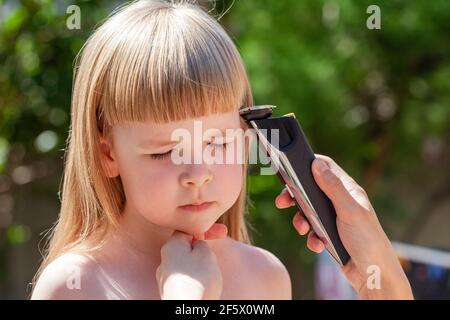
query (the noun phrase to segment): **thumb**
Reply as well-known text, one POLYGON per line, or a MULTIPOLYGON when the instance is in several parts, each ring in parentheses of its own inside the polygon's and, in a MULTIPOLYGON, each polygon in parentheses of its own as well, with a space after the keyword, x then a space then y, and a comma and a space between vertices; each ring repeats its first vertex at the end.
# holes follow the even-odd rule
POLYGON ((215 240, 224 238, 227 236, 228 230, 226 225, 221 223, 215 223, 209 230, 205 232, 205 240, 215 240))
POLYGON ((195 235, 194 238, 196 240, 216 240, 225 238, 227 236, 228 230, 226 225, 221 223, 215 223, 204 233, 195 235))
POLYGON ((318 185, 332 202, 336 210, 336 214, 342 218, 354 208, 356 202, 347 189, 342 180, 346 177, 341 177, 341 172, 332 169, 325 160, 317 158, 312 162, 312 169, 314 177, 318 185))

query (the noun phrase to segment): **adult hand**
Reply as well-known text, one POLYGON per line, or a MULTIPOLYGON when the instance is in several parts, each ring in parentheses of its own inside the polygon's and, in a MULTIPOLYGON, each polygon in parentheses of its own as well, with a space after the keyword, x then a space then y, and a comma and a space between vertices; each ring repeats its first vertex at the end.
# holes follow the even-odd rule
MULTIPOLYGON (((317 184, 330 199, 336 211, 337 217, 337 229, 344 246, 352 258, 342 269, 349 282, 363 299, 412 299, 413 297, 410 285, 402 269, 395 251, 381 226, 373 208, 364 189, 330 158, 322 155, 316 155, 317 159, 312 162, 312 171, 317 184), (372 271, 378 271, 381 278, 380 287, 375 289, 368 285, 368 278, 372 271)), ((310 228, 310 225, 299 210, 293 218, 293 225, 300 235, 305 235, 309 232, 307 240, 307 246, 311 251, 319 253, 325 249, 324 244, 310 228)), ((286 188, 277 196, 275 203, 278 208, 285 208, 295 205, 286 188)))

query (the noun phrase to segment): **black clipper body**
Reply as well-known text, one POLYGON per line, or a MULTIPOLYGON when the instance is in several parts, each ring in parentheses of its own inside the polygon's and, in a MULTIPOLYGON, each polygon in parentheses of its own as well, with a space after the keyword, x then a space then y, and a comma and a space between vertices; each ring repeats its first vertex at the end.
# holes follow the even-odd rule
POLYGON ((256 131, 260 144, 268 154, 279 177, 300 209, 301 209, 317 236, 323 240, 326 248, 336 261, 342 266, 346 264, 350 258, 339 237, 336 222, 336 212, 330 200, 317 185, 311 171, 311 165, 315 156, 300 126, 293 113, 278 117, 271 117, 274 106, 264 105, 240 109, 240 114, 256 131), (278 129, 279 134, 278 147, 271 144, 271 129, 278 129))

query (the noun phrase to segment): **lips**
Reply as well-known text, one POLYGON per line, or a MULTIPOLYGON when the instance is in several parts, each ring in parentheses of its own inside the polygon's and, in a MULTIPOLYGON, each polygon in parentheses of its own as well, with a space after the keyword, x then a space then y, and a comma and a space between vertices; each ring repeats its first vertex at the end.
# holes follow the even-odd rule
POLYGON ((212 201, 206 201, 208 202, 196 203, 180 206, 180 208, 186 211, 195 212, 206 210, 208 208, 215 202, 212 201))

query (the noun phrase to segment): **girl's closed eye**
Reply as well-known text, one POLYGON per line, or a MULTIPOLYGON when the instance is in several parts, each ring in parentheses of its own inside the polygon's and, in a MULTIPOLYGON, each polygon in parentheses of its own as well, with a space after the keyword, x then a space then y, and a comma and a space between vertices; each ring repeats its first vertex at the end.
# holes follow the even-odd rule
POLYGON ((150 154, 150 156, 152 159, 159 160, 163 160, 169 156, 171 155, 172 151, 172 150, 167 151, 169 152, 162 153, 150 154))
MULTIPOLYGON (((163 160, 167 158, 171 155, 174 150, 175 149, 172 149, 164 153, 161 153, 149 154, 152 159, 159 160, 163 160)), ((219 143, 209 143, 208 146, 210 146, 213 148, 224 148, 232 142, 230 140, 229 142, 219 143)))

